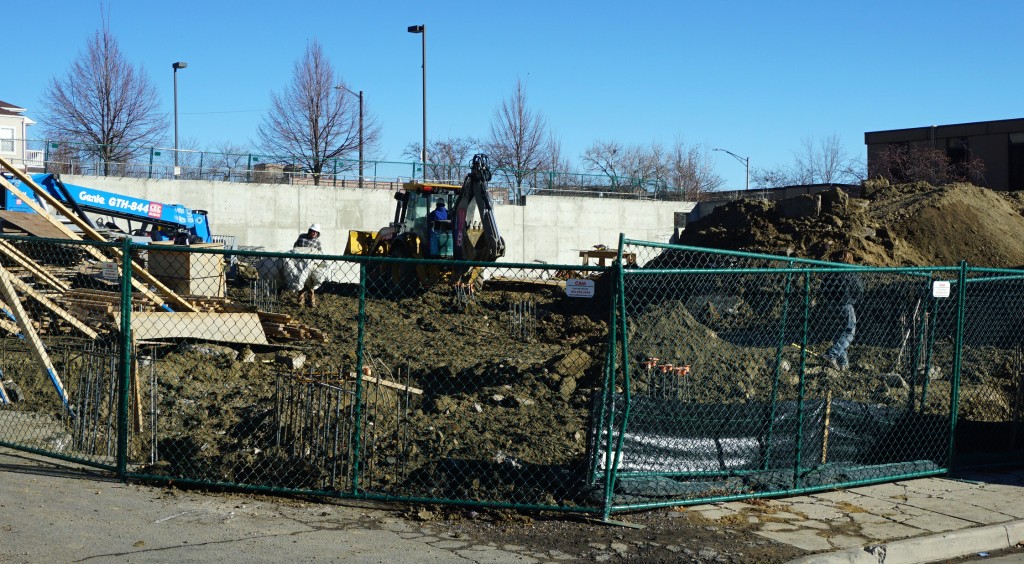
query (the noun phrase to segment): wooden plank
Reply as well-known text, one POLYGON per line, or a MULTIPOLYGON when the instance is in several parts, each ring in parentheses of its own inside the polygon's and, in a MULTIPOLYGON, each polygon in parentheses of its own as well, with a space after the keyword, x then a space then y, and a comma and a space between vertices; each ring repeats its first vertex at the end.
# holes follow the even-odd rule
MULTIPOLYGON (((391 381, 382 379, 365 374, 364 374, 361 379, 366 382, 367 382, 396 389, 409 392, 418 395, 423 395, 423 390, 391 381)), ((356 372, 350 372, 349 375, 353 380, 356 376, 356 372)))
POLYGON ((133 430, 136 434, 140 433, 143 425, 142 404, 142 397, 138 374, 138 357, 136 351, 134 336, 130 339, 132 352, 131 357, 131 385, 133 401, 132 410, 133 415, 132 419, 133 425, 133 430))
MULTIPOLYGON (((29 186, 43 199, 76 225, 92 240, 104 242, 105 238, 46 191, 34 183, 29 177, 0 157, 0 166, 7 169, 23 183, 29 186)), ((160 296, 150 291, 146 284, 151 285, 168 297, 170 301, 183 311, 196 311, 189 303, 168 288, 139 265, 133 262, 132 266, 134 275, 131 281, 132 286, 137 290, 160 305, 165 302, 160 296), (136 280, 135 276, 143 280, 136 280)), ((80 236, 66 227, 22 191, 0 175, 0 186, 5 188, 17 197, 22 198, 27 205, 64 233, 66 239, 83 240, 80 236)), ((110 259, 102 252, 95 247, 84 247, 86 251, 98 260, 105 261, 110 259)), ((115 260, 123 261, 122 253, 117 248, 108 248, 108 251, 115 260)))
POLYGON ((13 311, 18 325, 33 356, 40 365, 53 384, 64 406, 70 411, 69 397, 46 351, 24 309, 11 283, 12 278, 6 269, 0 266, 0 293, 5 301, 13 311))
POLYGON ((13 224, 23 231, 30 235, 38 237, 58 239, 64 239, 64 234, 61 230, 56 228, 49 222, 39 216, 39 215, 26 212, 18 212, 6 210, 0 211, 0 218, 13 224))
MULTIPOLYGON (((180 338, 211 341, 251 344, 269 344, 263 328, 256 313, 212 313, 190 312, 131 312, 131 326, 134 337, 141 340, 180 338)), ((120 324, 120 312, 114 312, 115 323, 120 324)))
MULTIPOLYGON (((0 316, 0 327, 13 335, 18 335, 20 331, 19 327, 14 323, 7 319, 0 316)), ((5 312, 9 312, 10 310, 6 304, 0 301, 0 306, 5 312)))
POLYGON ((65 291, 69 289, 69 286, 25 255, 13 245, 5 240, 0 240, 0 252, 6 256, 11 260, 31 273, 42 282, 60 291, 65 291))
POLYGON ((16 288, 25 294, 33 298, 46 308, 73 326, 87 336, 94 339, 98 337, 98 333, 94 330, 83 323, 62 307, 55 303, 45 296, 39 293, 34 290, 24 282, 14 277, 10 277, 10 283, 16 288))

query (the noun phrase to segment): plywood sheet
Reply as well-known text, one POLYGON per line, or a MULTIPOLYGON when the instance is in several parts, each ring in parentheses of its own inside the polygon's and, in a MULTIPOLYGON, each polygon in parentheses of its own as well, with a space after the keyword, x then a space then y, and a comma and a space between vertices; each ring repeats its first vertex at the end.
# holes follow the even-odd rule
MULTIPOLYGON (((269 344, 257 313, 208 313, 186 312, 131 312, 131 328, 134 339, 143 340, 181 338, 220 342, 252 344, 269 344)), ((120 326, 120 312, 114 314, 116 323, 120 326)))
POLYGON ((67 235, 44 218, 35 213, 19 212, 3 210, 0 213, 0 218, 14 225, 29 234, 38 237, 58 239, 67 239, 67 235))

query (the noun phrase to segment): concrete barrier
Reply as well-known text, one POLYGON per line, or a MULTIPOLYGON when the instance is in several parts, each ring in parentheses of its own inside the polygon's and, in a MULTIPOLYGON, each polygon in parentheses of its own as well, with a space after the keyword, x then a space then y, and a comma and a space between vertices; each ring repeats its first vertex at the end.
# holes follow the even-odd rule
MULTIPOLYGON (((166 203, 178 203, 190 208, 208 211, 213 233, 217 235, 234 235, 238 245, 263 246, 269 251, 290 250, 298 235, 315 222, 322 224, 323 251, 328 254, 344 253, 349 230, 379 230, 394 218, 395 204, 393 191, 345 187, 273 184, 254 184, 185 180, 164 180, 62 175, 64 182, 166 203)), ((579 264, 579 252, 600 244, 616 246, 620 232, 634 239, 668 242, 673 233, 676 212, 689 213, 696 203, 532 195, 524 206, 502 205, 496 207, 496 218, 506 243, 506 255, 500 262, 535 262, 551 264, 579 264)))

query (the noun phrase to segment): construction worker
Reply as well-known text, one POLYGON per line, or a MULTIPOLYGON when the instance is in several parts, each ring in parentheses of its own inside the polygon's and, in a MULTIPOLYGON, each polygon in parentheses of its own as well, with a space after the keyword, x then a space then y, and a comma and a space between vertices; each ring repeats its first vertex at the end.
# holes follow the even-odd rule
MULTIPOLYGON (((829 318, 836 320, 838 327, 832 346, 823 354, 822 358, 826 365, 836 370, 846 371, 849 366, 847 350, 856 335, 856 315, 854 307, 863 294, 864 284, 857 272, 848 271, 824 274, 821 290, 832 304, 829 318)), ((840 260, 848 264, 853 262, 853 252, 846 250, 840 256, 840 260)))
POLYGON ((428 214, 428 222, 430 229, 429 251, 430 255, 436 257, 441 255, 441 234, 449 232, 451 229, 445 202, 439 199, 436 203, 435 209, 428 214))
POLYGON ((322 250, 321 241, 319 240, 321 229, 320 223, 313 223, 305 234, 300 234, 293 246, 293 248, 306 247, 314 248, 319 251, 322 250))
MULTIPOLYGON (((322 252, 322 248, 320 238, 321 227, 319 223, 312 223, 306 233, 300 234, 292 248, 310 248, 314 249, 318 252, 322 252)), ((314 289, 311 287, 306 287, 299 292, 299 300, 300 306, 304 306, 308 304, 311 307, 316 306, 316 298, 314 289)))

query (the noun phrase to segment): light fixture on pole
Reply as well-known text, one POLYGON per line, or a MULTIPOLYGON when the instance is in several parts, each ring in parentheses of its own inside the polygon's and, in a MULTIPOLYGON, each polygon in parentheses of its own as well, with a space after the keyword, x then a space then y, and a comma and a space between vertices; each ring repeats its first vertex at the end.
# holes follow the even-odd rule
POLYGON ((174 99, 174 176, 178 176, 180 174, 180 170, 178 166, 178 150, 179 146, 178 141, 178 114, 177 91, 177 70, 187 68, 187 63, 179 61, 172 64, 173 71, 174 99))
POLYGON ((742 157, 730 151, 724 149, 716 148, 715 147, 714 151, 724 152, 730 155, 740 162, 745 164, 746 170, 746 190, 749 191, 750 170, 749 163, 749 157, 742 157))
POLYGON ((426 95, 426 75, 425 34, 425 25, 414 25, 407 28, 408 33, 421 34, 422 38, 422 90, 423 108, 422 112, 423 116, 422 141, 421 153, 424 166, 424 179, 426 175, 427 151, 427 128, 426 95))
POLYGON ((338 85, 334 88, 343 90, 358 96, 359 108, 358 144, 359 172, 359 181, 358 186, 362 189, 364 181, 364 149, 363 124, 364 116, 363 91, 361 90, 357 93, 342 85, 338 85))

